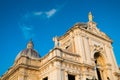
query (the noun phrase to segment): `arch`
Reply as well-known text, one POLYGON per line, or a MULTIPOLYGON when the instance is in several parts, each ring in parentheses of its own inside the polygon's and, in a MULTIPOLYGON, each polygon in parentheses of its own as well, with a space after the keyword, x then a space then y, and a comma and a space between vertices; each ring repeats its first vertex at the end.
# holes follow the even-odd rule
POLYGON ((104 55, 103 54, 99 52, 95 52, 94 54, 94 58, 97 62, 98 64, 97 65, 101 66, 105 66, 106 61, 104 55))
POLYGON ((100 51, 93 51, 92 53, 92 57, 91 55, 92 59, 95 59, 94 56, 95 53, 99 53, 100 55, 103 59, 106 64, 107 59, 106 61, 106 55, 104 54, 100 51))
POLYGON ((99 80, 103 80, 107 77, 103 76, 104 75, 106 74, 104 69, 106 65, 106 61, 104 55, 98 51, 99 52, 95 52, 94 55, 95 64, 96 70, 95 69, 96 73, 96 76, 99 80))

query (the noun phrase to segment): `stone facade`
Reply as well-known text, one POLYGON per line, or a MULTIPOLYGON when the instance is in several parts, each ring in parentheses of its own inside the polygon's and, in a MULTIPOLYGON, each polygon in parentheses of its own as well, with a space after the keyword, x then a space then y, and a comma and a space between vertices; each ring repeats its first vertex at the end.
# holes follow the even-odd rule
POLYGON ((90 12, 88 16, 89 17, 89 21, 86 23, 78 23, 76 24, 62 36, 60 37, 54 37, 53 40, 55 44, 54 48, 46 55, 44 57, 40 58, 40 57, 36 51, 34 50, 34 46, 32 41, 31 41, 27 44, 27 48, 19 53, 15 60, 15 61, 12 67, 2 76, 0 80, 120 80, 119 78, 120 74, 118 66, 115 59, 111 43, 112 43, 112 40, 104 33, 100 31, 97 27, 96 23, 92 21, 92 15, 90 12))

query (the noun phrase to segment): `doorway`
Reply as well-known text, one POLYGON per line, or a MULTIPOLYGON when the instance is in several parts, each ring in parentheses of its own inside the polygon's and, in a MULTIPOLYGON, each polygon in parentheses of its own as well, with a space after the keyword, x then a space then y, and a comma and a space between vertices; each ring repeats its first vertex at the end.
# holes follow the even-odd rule
POLYGON ((68 74, 68 80, 75 80, 75 75, 68 74))
POLYGON ((104 79, 102 75, 103 75, 103 74, 100 69, 105 65, 105 61, 102 54, 100 52, 96 52, 94 55, 95 62, 96 72, 98 80, 103 80, 104 79))

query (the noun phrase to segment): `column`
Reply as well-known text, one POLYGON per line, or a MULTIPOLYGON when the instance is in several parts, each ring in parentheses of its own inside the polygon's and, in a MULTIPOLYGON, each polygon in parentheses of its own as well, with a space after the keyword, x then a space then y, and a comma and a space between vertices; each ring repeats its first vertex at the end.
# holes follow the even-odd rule
POLYGON ((64 74, 65 74, 64 78, 66 79, 63 80, 68 80, 68 74, 65 70, 64 74))
POLYGON ((76 75, 75 78, 75 80, 79 80, 79 75, 76 75))

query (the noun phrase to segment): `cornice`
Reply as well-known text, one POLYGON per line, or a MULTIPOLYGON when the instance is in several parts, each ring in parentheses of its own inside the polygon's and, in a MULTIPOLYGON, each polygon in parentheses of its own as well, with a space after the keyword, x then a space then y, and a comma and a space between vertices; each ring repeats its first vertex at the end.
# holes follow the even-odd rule
POLYGON ((16 60, 15 61, 16 64, 20 59, 21 57, 25 57, 32 60, 40 60, 40 58, 32 58, 28 56, 24 55, 22 55, 16 60))
POLYGON ((62 61, 62 58, 58 56, 55 56, 53 57, 45 63, 40 66, 39 69, 41 69, 48 65, 52 62, 57 61, 62 61))
MULTIPOLYGON (((68 52, 60 48, 55 48, 51 50, 52 51, 45 56, 47 56, 52 52, 55 50, 59 50, 59 51, 64 53, 60 53, 61 55, 61 56, 57 56, 57 55, 52 57, 52 58, 47 61, 45 61, 47 62, 43 64, 39 67, 41 68, 47 65, 51 62, 56 61, 56 60, 63 61, 64 59, 63 60, 62 54, 68 54, 74 56, 80 57, 80 55, 71 53, 72 52, 68 52)), ((44 56, 43 58, 45 58, 44 56)))
MULTIPOLYGON (((88 33, 97 37, 104 40, 109 42, 112 43, 113 41, 109 38, 105 38, 101 36, 90 31, 83 28, 79 28, 81 29, 88 33)), ((107 35, 107 37, 108 37, 108 36, 107 35)))
POLYGON ((81 56, 75 53, 69 52, 65 50, 58 47, 57 49, 57 47, 52 49, 51 49, 49 53, 39 59, 42 60, 48 56, 50 56, 48 55, 54 51, 54 50, 58 50, 65 53, 75 56, 79 56, 79 57, 81 56))
POLYGON ((62 51, 61 52, 74 56, 80 57, 81 56, 75 53, 70 52, 64 49, 60 49, 60 48, 58 49, 62 51))
POLYGON ((73 26, 68 30, 64 33, 66 34, 64 34, 58 38, 58 40, 62 40, 64 38, 69 35, 70 32, 73 32, 73 30, 79 28, 77 27, 79 26, 75 25, 73 26))
POLYGON ((36 66, 28 65, 21 63, 23 64, 20 64, 16 66, 14 66, 4 74, 1 78, 3 80, 7 78, 11 75, 17 71, 15 70, 19 70, 19 68, 25 68, 38 71, 39 69, 38 68, 40 67, 36 66))
MULTIPOLYGON (((112 43, 113 41, 106 35, 108 38, 105 38, 101 36, 98 34, 96 34, 91 31, 87 29, 85 29, 87 25, 87 23, 78 23, 80 24, 76 24, 67 31, 66 32, 64 35, 59 37, 58 40, 62 40, 64 38, 69 35, 69 33, 74 31, 75 29, 79 28, 79 29, 88 33, 99 38, 109 42, 112 43), (85 27, 84 28, 84 26, 85 26, 85 27)), ((100 32, 102 32, 101 30, 100 32)))

